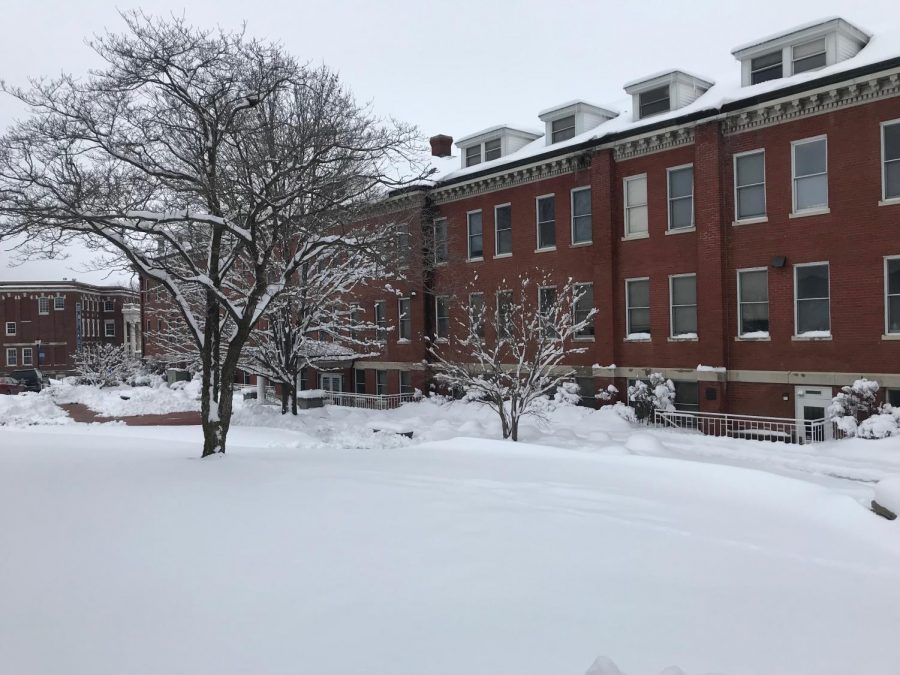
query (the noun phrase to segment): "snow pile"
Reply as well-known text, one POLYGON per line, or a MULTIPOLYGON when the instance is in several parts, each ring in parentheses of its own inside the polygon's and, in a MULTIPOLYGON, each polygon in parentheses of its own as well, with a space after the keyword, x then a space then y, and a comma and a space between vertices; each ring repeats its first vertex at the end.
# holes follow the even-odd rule
POLYGON ((876 402, 879 385, 877 381, 862 378, 854 381, 852 385, 842 387, 841 392, 834 396, 827 411, 839 429, 847 436, 857 436, 861 438, 878 439, 900 434, 900 410, 895 410, 887 403, 877 407, 876 402))
POLYGON ((900 516, 900 474, 893 475, 879 481, 875 487, 874 496, 874 500, 883 507, 900 516))
POLYGON ((100 416, 113 417, 196 411, 201 407, 199 401, 201 384, 199 379, 177 382, 170 386, 160 379, 156 380, 152 386, 134 387, 125 385, 103 388, 91 385, 74 384, 70 379, 55 384, 45 391, 57 404, 78 403, 85 405, 100 416))
POLYGON ((72 422, 66 412, 57 406, 50 397, 35 392, 24 392, 17 395, 0 395, 0 426, 9 426, 18 427, 32 425, 51 425, 66 424, 72 422))

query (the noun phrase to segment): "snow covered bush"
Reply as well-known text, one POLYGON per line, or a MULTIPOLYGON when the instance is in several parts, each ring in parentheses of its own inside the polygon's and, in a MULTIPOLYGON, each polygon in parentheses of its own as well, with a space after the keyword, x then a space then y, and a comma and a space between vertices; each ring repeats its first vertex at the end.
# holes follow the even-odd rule
POLYGON ((554 403, 560 406, 570 405, 575 406, 579 405, 581 401, 580 388, 578 384, 574 382, 561 382, 553 396, 554 403))
POLYGON ((628 397, 638 419, 642 421, 651 417, 654 410, 658 410, 670 412, 675 410, 674 404, 675 390, 673 382, 657 372, 649 375, 649 383, 641 380, 628 388, 628 397))
POLYGON ((610 384, 603 390, 595 394, 595 398, 605 403, 615 403, 618 397, 619 391, 614 385, 610 384))
POLYGON ((842 388, 841 392, 834 396, 828 412, 836 425, 846 436, 872 439, 883 438, 900 433, 900 410, 895 410, 888 403, 878 407, 876 403, 876 396, 880 386, 877 381, 861 378, 842 388))
POLYGON ((123 345, 117 345, 106 343, 95 345, 83 346, 76 351, 74 357, 75 370, 78 375, 77 382, 81 384, 89 384, 103 387, 114 386, 125 383, 136 384, 150 384, 148 376, 146 383, 141 380, 149 375, 145 370, 141 361, 131 356, 123 345))
MULTIPOLYGON (((884 438, 896 435, 900 435, 900 409, 895 409, 888 405, 884 405, 877 414, 872 415, 861 422, 855 428, 855 435, 860 438, 869 439, 875 439, 884 438)), ((839 428, 843 429, 839 423, 839 428)))

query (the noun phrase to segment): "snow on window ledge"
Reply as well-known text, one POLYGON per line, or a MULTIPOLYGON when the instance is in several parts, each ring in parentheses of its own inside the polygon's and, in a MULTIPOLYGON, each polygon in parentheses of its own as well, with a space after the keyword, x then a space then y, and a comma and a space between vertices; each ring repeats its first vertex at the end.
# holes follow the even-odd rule
POLYGON ((811 209, 800 211, 791 212, 789 215, 790 219, 800 218, 804 217, 813 216, 826 215, 831 213, 830 208, 825 208, 815 209, 811 209))
POLYGON ((593 242, 592 240, 590 241, 584 241, 572 243, 569 246, 569 248, 576 248, 590 246, 594 243, 593 242))
POLYGON ((649 232, 638 232, 624 235, 621 239, 623 241, 627 241, 644 239, 648 239, 650 236, 649 232))
POLYGON ((753 331, 749 332, 743 333, 735 337, 735 341, 770 341, 771 339, 768 331, 753 331))
POLYGON ((538 248, 534 250, 534 253, 540 253, 551 252, 556 251, 556 246, 552 246, 550 247, 538 248))
POLYGON ((301 390, 296 393, 297 399, 306 399, 306 400, 322 398, 325 396, 325 391, 321 389, 312 389, 308 390, 301 390))
POLYGON ((732 224, 733 227, 738 227, 746 225, 759 224, 768 222, 768 216, 762 216, 760 217, 756 217, 740 219, 733 221, 732 224))
POLYGON ((792 336, 792 341, 829 341, 833 339, 830 331, 808 331, 806 332, 792 336))
POLYGON ((669 342, 697 342, 699 338, 697 333, 684 333, 679 335, 670 336, 668 339, 669 342))
POLYGON ((667 235, 672 235, 688 233, 696 232, 696 226, 691 226, 689 227, 684 227, 668 229, 665 233, 667 235))
POLYGON ((466 262, 470 263, 481 262, 485 261, 483 257, 478 257, 474 258, 468 258, 467 257, 466 262))
POLYGON ((624 342, 651 342, 651 333, 635 332, 637 333, 630 333, 625 337, 624 342))

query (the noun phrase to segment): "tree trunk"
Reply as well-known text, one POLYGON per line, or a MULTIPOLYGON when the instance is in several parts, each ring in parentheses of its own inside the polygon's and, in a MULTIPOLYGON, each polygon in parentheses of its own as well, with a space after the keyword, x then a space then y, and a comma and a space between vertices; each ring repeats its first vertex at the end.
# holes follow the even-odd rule
POLYGON ((501 421, 503 438, 506 439, 510 436, 510 428, 504 407, 503 401, 501 401, 498 409, 498 413, 500 417, 501 421))
POLYGON ((291 410, 293 415, 297 416, 297 375, 294 373, 292 382, 290 387, 291 403, 291 410))
POLYGON ((281 412, 283 416, 288 413, 288 398, 290 395, 290 387, 282 382, 281 385, 281 400, 282 408, 281 412))

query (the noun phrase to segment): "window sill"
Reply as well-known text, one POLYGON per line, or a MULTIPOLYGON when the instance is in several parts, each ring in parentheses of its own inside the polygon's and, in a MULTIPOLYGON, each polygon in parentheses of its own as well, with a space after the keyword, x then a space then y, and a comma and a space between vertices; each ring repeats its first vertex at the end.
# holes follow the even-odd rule
POLYGON ((595 337, 593 336, 574 336, 572 341, 579 342, 595 342, 595 337))
POLYGON ((497 254, 493 255, 492 259, 497 259, 508 258, 512 257, 512 253, 510 252, 511 253, 507 253, 497 254))
POLYGON ((686 227, 673 229, 669 229, 664 233, 667 235, 673 235, 689 233, 696 232, 696 226, 692 226, 690 227, 686 227))
POLYGON ((699 342, 699 337, 687 337, 671 336, 667 338, 667 341, 671 343, 692 342, 699 342))
POLYGON ((633 338, 624 338, 622 342, 629 343, 651 343, 653 338, 643 338, 639 339, 633 338))
POLYGON ((885 334, 881 336, 881 339, 885 341, 900 341, 900 333, 891 333, 889 334, 885 334))
POLYGON ((813 209, 797 212, 791 212, 788 218, 793 219, 814 216, 825 215, 830 214, 830 208, 825 208, 823 209, 813 209))
POLYGON ((447 344, 449 341, 449 339, 445 337, 437 337, 439 338, 435 338, 435 342, 441 344, 447 344))
POLYGON ((481 257, 476 257, 478 258, 467 258, 466 261, 468 263, 474 263, 483 262, 485 258, 481 257))
POLYGON ((582 242, 572 243, 568 246, 571 248, 578 248, 582 247, 591 246, 593 243, 593 241, 585 241, 587 242, 582 242))
POLYGON ((735 342, 771 342, 771 337, 750 337, 736 336, 734 339, 735 342))
POLYGON ((762 216, 760 217, 748 218, 736 220, 732 222, 732 227, 737 227, 745 225, 759 224, 768 222, 768 216, 762 216))
POLYGON ((900 197, 895 197, 893 198, 884 199, 878 201, 878 206, 887 206, 900 205, 900 197))
POLYGON ((794 335, 790 340, 797 342, 804 342, 827 341, 832 341, 832 336, 810 336, 794 335))
POLYGON ((434 262, 433 265, 435 267, 445 267, 448 265, 448 261, 441 261, 439 262, 434 262))
POLYGON ((551 246, 553 247, 538 248, 534 250, 535 253, 539 253, 552 252, 557 251, 556 246, 551 246))
POLYGON ((620 239, 623 241, 639 240, 644 239, 648 239, 650 235, 648 231, 644 233, 626 234, 620 239))
POLYGON ((400 345, 406 344, 410 344, 412 340, 403 338, 399 338, 396 342, 398 344, 402 344, 400 345))

